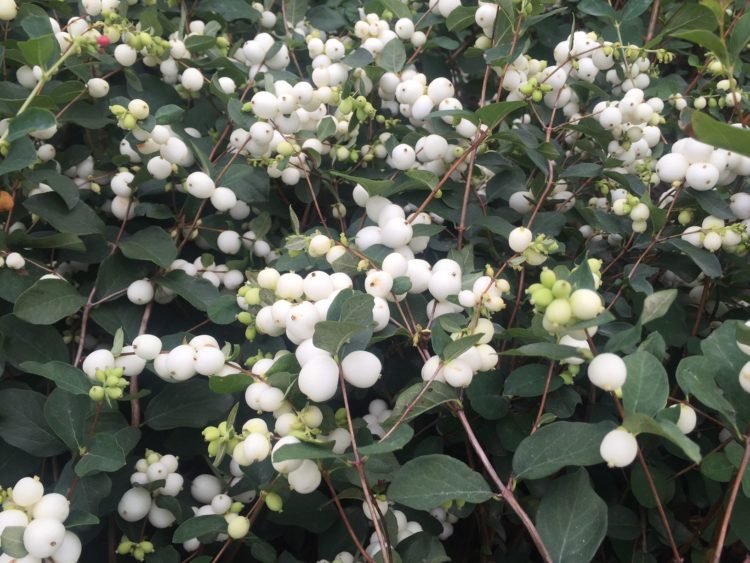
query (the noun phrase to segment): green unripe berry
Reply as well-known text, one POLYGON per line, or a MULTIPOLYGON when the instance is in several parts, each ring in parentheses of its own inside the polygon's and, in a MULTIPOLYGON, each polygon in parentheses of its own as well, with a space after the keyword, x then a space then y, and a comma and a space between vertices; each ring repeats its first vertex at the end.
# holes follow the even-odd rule
POLYGON ((543 98, 543 94, 541 90, 534 90, 531 97, 534 102, 541 102, 543 98))
POLYGON ((339 408, 335 414, 335 422, 337 426, 342 427, 347 424, 347 414, 345 408, 339 408))
POLYGON ((118 545, 116 550, 118 554, 122 555, 126 555, 129 554, 133 546, 133 543, 129 541, 123 541, 118 545))
POLYGON ((693 219, 693 215, 692 211, 688 210, 682 210, 678 216, 678 221, 680 225, 685 226, 689 225, 693 219))
POLYGON ((339 111, 344 115, 351 113, 353 109, 353 105, 352 100, 351 98, 347 98, 343 100, 342 100, 339 106, 339 111))
POLYGON ((283 500, 278 494, 273 492, 269 492, 265 497, 265 503, 268 509, 274 512, 282 512, 283 508, 283 500))
POLYGON ((567 298, 571 294, 572 288, 570 283, 565 280, 557 280, 552 287, 551 290, 552 293, 555 298, 567 298))
POLYGON ((219 429, 213 426, 209 426, 204 429, 202 433, 203 436, 206 441, 211 442, 219 438, 220 434, 219 429))
POLYGON ((241 311, 243 312, 238 313, 236 317, 237 320, 243 324, 248 325, 252 323, 253 321, 253 315, 250 313, 246 311, 241 311))
POLYGON ((214 457, 217 455, 220 445, 221 447, 221 443, 220 439, 218 439, 213 441, 208 445, 207 450, 209 456, 214 457))
POLYGON ((278 154, 284 157, 292 156, 294 150, 293 145, 287 141, 283 141, 277 145, 276 150, 278 154))
POLYGON ((227 535, 231 538, 236 540, 244 538, 250 530, 250 522, 248 518, 240 516, 234 518, 229 522, 227 530, 227 535))
POLYGON ((547 268, 543 268, 542 272, 540 274, 540 282, 546 287, 550 289, 552 288, 556 281, 556 274, 551 269, 547 268))
POLYGON ((99 402, 104 400, 105 396, 105 390, 100 386, 95 386, 90 389, 89 393, 89 397, 94 401, 99 402))
POLYGON ((154 552, 155 548, 152 542, 145 540, 147 541, 141 541, 139 545, 140 549, 142 549, 144 553, 149 554, 154 552))
POLYGON ((248 341, 252 342, 257 335, 257 331, 255 327, 253 326, 247 326, 245 332, 245 337, 248 341))
POLYGON ((134 129, 137 125, 137 120, 133 115, 128 113, 122 117, 119 123, 121 128, 126 130, 130 130, 134 129))
POLYGON ((245 294, 244 298, 247 304, 253 306, 260 304, 260 288, 255 287, 247 290, 245 294))
POLYGON ((121 388, 115 387, 111 387, 113 388, 107 388, 105 391, 106 395, 109 399, 116 400, 121 399, 123 395, 123 391, 121 388))
POLYGON ((545 319, 553 325, 565 325, 570 321, 572 314, 570 305, 567 299, 559 298, 552 301, 548 306, 545 312, 545 319))
POLYGON ((531 294, 530 302, 537 307, 542 310, 543 310, 553 301, 554 297, 552 292, 547 288, 543 287, 538 289, 531 294))

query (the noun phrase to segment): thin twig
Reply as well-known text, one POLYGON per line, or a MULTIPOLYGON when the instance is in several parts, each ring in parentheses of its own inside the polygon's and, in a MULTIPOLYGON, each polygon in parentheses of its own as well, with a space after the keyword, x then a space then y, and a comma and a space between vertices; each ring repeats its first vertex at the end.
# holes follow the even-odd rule
POLYGON ((545 563, 551 563, 552 559, 537 530, 530 518, 519 504, 512 491, 504 485, 484 451, 472 429, 463 409, 457 409, 456 413, 463 427, 472 446, 490 477, 497 487, 502 497, 519 518, 531 537, 541 557, 545 563))
POLYGON ((745 449, 741 462, 734 480, 722 521, 719 530, 719 534, 713 549, 712 563, 716 563, 720 562, 724 544, 729 524, 740 486, 746 471, 750 457, 750 433, 745 439, 745 449))

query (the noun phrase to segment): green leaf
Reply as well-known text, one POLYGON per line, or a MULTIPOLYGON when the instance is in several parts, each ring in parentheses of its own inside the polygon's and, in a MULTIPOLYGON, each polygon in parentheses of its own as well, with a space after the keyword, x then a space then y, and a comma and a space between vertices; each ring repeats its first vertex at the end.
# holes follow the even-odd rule
POLYGON ((80 199, 80 190, 76 184, 68 177, 57 173, 54 170, 43 169, 30 172, 26 175, 27 179, 37 182, 49 185, 65 202, 68 209, 73 209, 80 199))
POLYGON ((140 230, 126 239, 119 243, 119 248, 126 257, 137 260, 149 261, 163 268, 167 268, 177 258, 178 252, 173 240, 165 230, 156 226, 151 226, 140 230))
MULTIPOLYGON (((446 384, 437 381, 433 381, 411 410, 404 418, 405 423, 428 411, 440 405, 451 402, 458 401, 458 391, 454 388, 446 384)), ((399 395, 393 407, 391 414, 387 420, 382 423, 383 428, 388 429, 395 425, 406 409, 419 395, 426 385, 425 381, 411 385, 403 390, 399 395)))
MULTIPOLYGON (((504 383, 503 390, 503 394, 507 396, 526 397, 537 397, 543 395, 548 375, 549 367, 542 364, 527 364, 516 369, 508 376, 504 383)), ((563 378, 553 375, 550 382, 548 391, 553 391, 559 388, 563 385, 563 378)))
POLYGON ((0 482, 10 482, 14 483, 23 477, 30 475, 37 474, 42 460, 8 444, 0 439, 0 447, 2 447, 3 455, 0 459, 0 482))
POLYGON ((191 53, 202 53, 216 46, 216 38, 205 35, 189 35, 185 41, 185 45, 191 53))
POLYGON ((750 130, 745 129, 732 126, 717 120, 705 113, 693 110, 691 118, 691 124, 696 139, 705 143, 710 144, 718 148, 726 149, 746 156, 750 156, 750 130))
POLYGON ((516 349, 505 351, 502 355, 535 357, 543 357, 552 360, 562 360, 577 355, 577 350, 573 347, 546 342, 541 342, 524 345, 516 349))
MULTIPOLYGON (((183 118, 185 111, 182 107, 172 104, 168 104, 159 108, 154 115, 157 124, 164 125, 178 124, 183 118)), ((192 36, 196 38, 201 36, 192 36)))
POLYGON ((643 303, 643 311, 641 311, 641 317, 640 324, 644 325, 648 323, 664 316, 677 298, 677 289, 666 289, 663 291, 658 291, 646 297, 643 303))
POLYGON ((655 37, 651 44, 655 44, 665 36, 671 35, 674 31, 698 29, 711 31, 717 28, 718 24, 717 18, 710 8, 705 5, 683 3, 679 8, 667 21, 659 36, 655 37))
POLYGON ((75 467, 76 475, 83 476, 97 472, 114 472, 126 465, 126 457, 137 444, 140 438, 140 432, 137 428, 127 427, 115 432, 107 433, 97 432, 91 441, 86 452, 75 467))
POLYGON ((213 515, 206 515, 202 516, 198 516, 188 519, 178 526, 173 535, 172 541, 175 543, 182 543, 190 539, 216 535, 217 534, 226 532, 227 527, 227 523, 223 516, 213 515))
POLYGON ((575 178, 596 177, 601 174, 602 169, 601 165, 593 163, 580 163, 566 168, 560 175, 561 178, 575 178))
POLYGON ((496 102, 482 107, 475 112, 478 118, 491 129, 498 125, 502 120, 513 112, 528 105, 523 101, 506 101, 504 102, 496 102))
POLYGON ((615 12, 611 5, 604 0, 582 0, 577 4, 578 10, 586 14, 598 17, 605 17, 612 20, 615 16, 615 12))
POLYGON ((52 324, 75 313, 86 303, 86 299, 77 292, 68 282, 58 279, 41 279, 32 286, 23 292, 16 301, 13 312, 19 318, 30 323, 43 325, 52 324))
POLYGON ((477 218, 473 223, 473 226, 485 228, 491 232, 507 239, 510 233, 515 227, 508 221, 496 215, 488 215, 477 218))
POLYGON ((750 418, 750 402, 746 399, 747 395, 740 385, 738 374, 748 360, 748 356, 742 352, 736 344, 737 340, 737 327, 740 323, 736 321, 727 321, 700 342, 700 348, 703 354, 713 365, 712 372, 718 385, 724 392, 726 397, 732 404, 738 414, 738 419, 743 426, 750 418))
POLYGON ((2 552, 7 556, 11 558, 25 558, 28 553, 24 545, 23 538, 25 526, 8 526, 3 529, 3 531, 0 537, 0 544, 2 547, 2 552))
POLYGON ((34 325, 25 322, 13 315, 0 316, 0 344, 2 351, 2 356, 12 365, 20 368, 21 364, 33 358, 41 362, 57 360, 68 361, 69 351, 61 336, 52 326, 34 325))
POLYGON ((219 293, 215 286, 207 280, 191 276, 180 270, 174 270, 161 277, 155 279, 157 284, 175 293, 189 302, 192 306, 201 311, 206 311, 211 304, 219 298, 219 293))
POLYGON ((213 323, 218 324, 225 325, 233 323, 236 319, 236 315, 241 311, 237 303, 236 297, 231 295, 222 295, 216 300, 209 304, 207 311, 208 316, 213 323))
POLYGON ((510 411, 510 404, 507 398, 502 396, 503 381, 495 371, 476 373, 470 385, 466 390, 466 397, 469 399, 472 409, 485 419, 490 420, 497 420, 504 417, 510 411))
POLYGON ((81 200, 69 210, 63 199, 55 193, 43 193, 31 197, 24 201, 23 205, 29 211, 38 215, 60 232, 79 235, 99 234, 104 231, 104 223, 97 213, 81 200))
POLYGON ((275 463, 292 459, 309 459, 313 460, 322 459, 332 459, 343 458, 344 454, 334 453, 331 448, 336 443, 332 441, 319 444, 308 442, 303 442, 296 444, 289 444, 282 447, 275 451, 272 456, 272 461, 275 463))
POLYGON ((348 175, 334 170, 331 174, 338 177, 341 177, 354 183, 362 185, 365 188, 369 195, 380 195, 387 192, 393 187, 394 183, 392 180, 379 180, 348 175))
POLYGON ((374 298, 371 296, 362 292, 349 289, 344 289, 338 293, 331 304, 328 309, 326 320, 331 321, 341 321, 368 326, 373 323, 373 316, 374 298))
POLYGON ((13 141, 23 137, 33 132, 50 128, 56 125, 56 120, 53 113, 45 109, 34 107, 30 107, 11 121, 9 128, 8 141, 13 141))
POLYGON ((626 413, 643 413, 654 416, 666 406, 669 390, 669 383, 667 373, 660 361, 648 352, 640 351, 623 358, 627 369, 627 378, 622 388, 623 407, 626 413))
POLYGON ((690 356, 682 359, 677 367, 676 378, 679 385, 685 394, 696 399, 706 406, 720 413, 727 421, 736 426, 736 411, 734 407, 727 399, 722 389, 717 384, 716 379, 718 368, 709 358, 702 356, 690 356))
POLYGON ((586 466, 598 464, 602 462, 599 450, 601 442, 605 435, 615 427, 614 423, 605 421, 593 424, 589 423, 558 421, 544 426, 523 440, 518 447, 513 457, 513 470, 518 479, 538 479, 551 475, 566 466, 586 466))
POLYGON ((555 563, 584 563, 592 560, 606 534, 608 512, 606 503, 598 496, 592 487, 586 470, 580 469, 574 473, 560 478, 554 481, 543 496, 536 515, 536 525, 543 542, 555 563))
POLYGON ((294 25, 304 19, 308 8, 308 4, 307 0, 283 0, 286 16, 286 18, 290 24, 294 25))
POLYGON ((118 252, 107 257, 100 263, 97 273, 96 284, 96 298, 100 299, 126 289, 132 282, 146 277, 151 266, 143 262, 135 261, 128 259, 118 252))
POLYGON ((414 435, 414 431, 408 424, 402 424, 385 440, 371 444, 359 447, 359 454, 369 456, 393 452, 401 449, 410 442, 414 435))
POLYGON ((750 13, 746 12, 738 21, 734 22, 734 25, 728 39, 729 56, 731 61, 738 58, 741 52, 745 49, 750 40, 750 13))
POLYGON ((442 349, 440 357, 444 362, 448 362, 456 358, 466 351, 473 347, 484 335, 483 333, 466 336, 456 340, 452 340, 442 349))
POLYGON ((431 510, 450 500, 460 500, 473 503, 481 503, 491 498, 493 493, 484 478, 461 461, 449 456, 440 454, 431 454, 414 458, 403 465, 394 474, 387 492, 389 500, 417 510, 431 510))
POLYGON ((89 417, 93 410, 91 401, 88 396, 76 395, 68 392, 61 388, 56 388, 48 397, 44 407, 44 418, 52 430, 65 444, 70 452, 77 456, 84 443, 86 434, 91 428, 89 417))
POLYGON ((27 65, 32 67, 38 65, 44 68, 48 68, 48 63, 55 53, 59 50, 59 46, 53 34, 49 34, 23 41, 18 42, 17 46, 21 52, 27 65))
POLYGON ((30 454, 40 457, 54 456, 65 451, 65 447, 52 432, 45 422, 43 411, 46 397, 40 393, 25 389, 9 388, 0 391, 0 436, 8 443, 30 454))
POLYGON ((620 22, 625 23, 638 17, 646 11, 650 7, 654 0, 629 0, 619 14, 619 18, 620 22))
POLYGON ((398 18, 406 18, 411 19, 412 15, 411 10, 404 3, 399 0, 378 0, 379 3, 387 10, 391 12, 398 18))
POLYGON ((380 66, 386 70, 392 72, 400 72, 406 61, 406 54, 404 46, 400 38, 394 38, 385 44, 380 54, 380 66))
POLYGON ((672 32, 671 36, 689 41, 697 44, 707 50, 712 52, 725 66, 729 66, 728 54, 725 46, 721 38, 710 31, 701 29, 696 29, 692 30, 672 32))
POLYGON ((419 532, 399 542, 398 548, 403 561, 408 562, 441 563, 451 561, 451 558, 446 554, 445 549, 439 539, 426 532, 419 532))
POLYGON ((8 154, 0 163, 0 175, 2 175, 24 169, 34 163, 37 159, 36 150, 32 141, 27 137, 23 137, 11 143, 8 154))
POLYGON ((224 376, 209 376, 209 387, 212 392, 221 394, 232 393, 243 391, 255 380, 252 377, 243 373, 237 373, 224 376))
POLYGON ((342 16, 340 12, 324 5, 320 5, 314 7, 308 11, 307 18, 312 25, 316 28, 325 31, 335 31, 345 26, 347 22, 342 16))
POLYGON ((224 415, 231 407, 233 400, 232 395, 220 395, 211 393, 206 380, 196 378, 185 382, 169 384, 149 402, 145 412, 144 423, 155 430, 164 430, 181 427, 200 428, 224 415))
POLYGON ((475 20, 476 6, 459 6, 452 10, 446 20, 446 26, 449 31, 457 32, 472 26, 475 20))
POLYGON ((38 375, 55 382, 58 387, 76 395, 88 395, 91 385, 90 381, 83 371, 65 362, 56 361, 44 363, 33 361, 27 361, 20 366, 24 371, 38 375))
POLYGON ((327 351, 336 356, 344 345, 350 342, 356 336, 368 330, 371 334, 371 329, 360 323, 340 321, 321 321, 315 325, 315 332, 313 336, 313 343, 317 347, 327 351))
POLYGON ((233 21, 243 19, 254 21, 260 17, 259 12, 253 8, 244 0, 203 0, 196 5, 196 11, 203 13, 214 14, 218 14, 227 21, 233 21))
POLYGON ((270 186, 269 178, 265 172, 246 164, 236 163, 230 166, 221 181, 221 185, 232 189, 240 200, 250 204, 264 203, 268 201, 268 197, 270 186))
POLYGON ((722 276, 722 270, 721 265, 717 257, 713 254, 701 248, 696 247, 689 243, 680 239, 672 239, 665 242, 688 255, 693 261, 703 272, 707 276, 711 278, 716 278, 722 276))
POLYGON ((630 432, 635 435, 642 433, 653 434, 664 438, 681 448, 684 453, 695 463, 699 463, 701 459, 700 450, 699 446, 680 431, 678 427, 673 422, 666 420, 657 420, 643 413, 626 414, 622 425, 630 432))
POLYGON ((86 246, 78 236, 65 233, 59 233, 44 235, 30 234, 17 230, 10 234, 8 238, 8 245, 12 248, 34 248, 57 249, 67 250, 75 252, 86 252, 86 246))

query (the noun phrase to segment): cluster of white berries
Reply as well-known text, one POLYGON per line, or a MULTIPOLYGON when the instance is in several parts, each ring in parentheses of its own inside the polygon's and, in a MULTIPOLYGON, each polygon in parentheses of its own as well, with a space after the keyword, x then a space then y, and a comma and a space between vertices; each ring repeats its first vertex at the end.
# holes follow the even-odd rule
POLYGON ((128 522, 135 522, 147 517, 150 524, 159 529, 170 527, 175 522, 175 515, 169 510, 159 506, 158 497, 163 496, 175 497, 183 489, 184 479, 178 471, 178 458, 170 454, 163 455, 147 450, 145 457, 138 460, 135 465, 135 471, 129 479, 133 487, 124 493, 118 504, 118 513, 122 519, 128 522))
MULTIPOLYGON (((227 533, 218 535, 216 541, 224 541, 228 538, 241 539, 248 533, 250 526, 248 519, 240 514, 246 503, 252 497, 247 497, 240 500, 223 492, 225 485, 223 481, 211 474, 198 475, 191 483, 191 495, 201 505, 191 507, 195 516, 217 515, 224 517, 227 523, 227 533)), ((183 548, 187 551, 196 551, 201 544, 198 538, 192 538, 183 542, 183 548)))
POLYGON ((12 270, 21 270, 25 268, 26 262, 24 258, 20 253, 16 252, 11 252, 3 256, 0 256, 0 268, 6 267, 12 270))
POLYGON ((199 335, 194 337, 187 343, 178 346, 169 351, 162 351, 162 340, 155 335, 144 334, 135 338, 132 345, 124 346, 116 357, 110 350, 104 349, 93 350, 84 360, 81 368, 92 381, 97 381, 97 373, 112 369, 122 369, 122 376, 129 377, 139 375, 145 369, 148 362, 152 362, 154 372, 161 378, 169 382, 185 381, 198 374, 207 376, 216 375, 226 375, 240 371, 239 367, 228 360, 215 338, 209 335, 199 335))
POLYGON ((476 345, 470 347, 455 358, 445 361, 436 355, 429 358, 424 364, 421 371, 421 376, 424 381, 436 380, 458 388, 464 388, 470 385, 476 373, 492 370, 497 364, 498 360, 497 350, 489 344, 494 336, 494 326, 490 320, 483 318, 479 318, 475 326, 465 333, 455 333, 450 336, 454 340, 466 335, 481 335, 476 345))
POLYGON ((75 533, 66 530, 64 524, 70 514, 70 503, 66 497, 58 493, 44 494, 44 487, 38 477, 24 477, 18 481, 12 489, 1 491, 2 509, 0 513, 0 535, 8 528, 16 527, 23 528, 22 541, 26 554, 19 553, 14 556, 7 553, 0 555, 1 563, 12 563, 16 561, 27 563, 40 563, 44 560, 53 563, 78 563, 82 550, 81 541, 75 533))
POLYGON ((721 249, 731 253, 737 252, 739 246, 747 247, 747 227, 742 223, 737 223, 730 225, 726 225, 725 221, 716 217, 710 215, 704 218, 700 226, 695 225, 687 227, 682 233, 681 238, 685 241, 696 247, 703 248, 711 252, 715 252, 721 249))
MULTIPOLYGON (((395 518, 398 534, 395 538, 391 537, 390 540, 394 547, 409 537, 423 530, 422 526, 416 521, 409 521, 406 515, 401 511, 391 508, 387 500, 383 497, 375 497, 378 512, 383 516, 390 511, 395 518)), ((366 552, 373 558, 382 548, 377 533, 373 532, 370 538, 370 543, 366 547, 366 552)), ((374 519, 367 502, 363 502, 362 507, 365 517, 369 520, 374 519)))
POLYGON ((385 431, 382 425, 385 421, 389 419, 392 413, 392 409, 388 408, 388 404, 382 399, 375 399, 368 404, 368 413, 363 416, 363 420, 366 422, 368 430, 375 436, 381 437, 385 435, 385 431))
POLYGON ((446 540, 453 535, 453 525, 458 521, 458 517, 448 509, 441 507, 430 510, 430 514, 439 521, 443 528, 438 537, 442 540, 446 540))
POLYGON ((671 151, 660 158, 657 163, 655 170, 662 182, 674 185, 678 185, 684 182, 686 186, 699 191, 707 191, 719 186, 726 186, 733 182, 737 177, 750 175, 750 158, 724 149, 717 149, 712 146, 688 137, 677 141, 671 146, 671 151))

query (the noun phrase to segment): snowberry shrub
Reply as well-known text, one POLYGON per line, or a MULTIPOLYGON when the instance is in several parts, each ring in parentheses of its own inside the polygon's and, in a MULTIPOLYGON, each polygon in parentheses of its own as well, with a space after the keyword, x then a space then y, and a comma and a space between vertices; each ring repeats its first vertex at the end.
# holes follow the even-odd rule
POLYGON ((0 0, 4 32, 0 120, 0 563, 74 563, 78 561, 214 562, 661 561, 741 560, 750 547, 750 489, 745 478, 750 456, 750 267, 750 142, 745 85, 750 17, 743 2, 666 0, 499 1, 299 0, 64 0, 53 2, 0 0))

